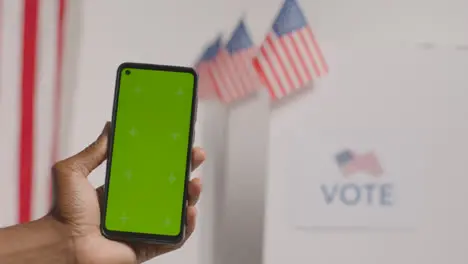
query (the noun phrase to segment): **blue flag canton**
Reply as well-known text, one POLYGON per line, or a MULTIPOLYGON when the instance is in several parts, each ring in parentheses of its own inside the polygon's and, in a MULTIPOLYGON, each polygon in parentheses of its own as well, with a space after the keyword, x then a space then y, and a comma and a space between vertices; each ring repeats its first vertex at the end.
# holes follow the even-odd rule
POLYGON ((349 150, 344 150, 336 155, 336 161, 340 167, 341 166, 345 165, 348 163, 353 160, 353 153, 349 150))
POLYGON ((277 17, 274 23, 272 28, 278 37, 288 34, 301 29, 307 26, 307 21, 296 0, 286 0, 277 17))
POLYGON ((227 51, 231 54, 238 52, 242 50, 251 48, 254 45, 252 39, 251 39, 244 22, 242 21, 241 21, 234 31, 231 38, 227 43, 226 47, 227 51))
POLYGON ((198 62, 207 61, 214 59, 218 53, 221 47, 222 43, 221 37, 219 37, 209 46, 208 46, 203 54, 198 62))

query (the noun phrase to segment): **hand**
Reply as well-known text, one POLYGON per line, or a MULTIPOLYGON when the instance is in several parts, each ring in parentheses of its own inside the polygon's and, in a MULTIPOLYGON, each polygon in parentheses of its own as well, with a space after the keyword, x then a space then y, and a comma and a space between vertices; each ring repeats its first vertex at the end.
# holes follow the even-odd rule
MULTIPOLYGON (((78 263, 123 264, 140 263, 160 255, 177 249, 182 246, 185 241, 175 246, 169 245, 152 245, 140 243, 126 243, 109 240, 102 236, 100 232, 100 218, 101 202, 103 202, 103 186, 95 189, 87 179, 88 175, 106 159, 109 128, 109 123, 107 123, 102 133, 97 140, 81 152, 72 157, 57 163, 53 168, 55 204, 49 216, 65 225, 71 234, 75 257, 78 263)), ((189 237, 194 230, 197 212, 195 206, 201 191, 201 185, 199 179, 192 179, 188 187, 189 198, 187 210, 187 224, 185 240, 189 237)), ((193 148, 192 153, 192 168, 195 169, 202 164, 205 159, 204 152, 199 148, 193 148)))

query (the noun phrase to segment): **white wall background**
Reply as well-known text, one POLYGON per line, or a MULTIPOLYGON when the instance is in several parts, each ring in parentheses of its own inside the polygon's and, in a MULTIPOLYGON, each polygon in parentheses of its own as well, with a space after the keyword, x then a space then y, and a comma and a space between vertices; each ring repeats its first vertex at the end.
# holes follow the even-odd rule
MULTIPOLYGON (((269 127, 281 126, 282 108, 270 114, 263 96, 258 96, 245 103, 244 107, 234 107, 228 110, 216 104, 202 105, 199 114, 201 119, 197 140, 207 146, 209 161, 202 176, 207 188, 201 206, 201 227, 183 250, 158 259, 153 263, 265 263, 272 264, 289 262, 298 263, 423 263, 428 264, 449 263, 466 263, 468 259, 468 231, 465 226, 467 208, 463 202, 463 186, 468 184, 462 164, 466 164, 463 150, 457 147, 466 134, 447 134, 449 142, 439 147, 438 166, 432 166, 433 177, 425 179, 427 197, 433 198, 425 202, 424 216, 430 218, 416 233, 407 234, 399 232, 381 233, 330 231, 326 232, 298 231, 282 220, 288 198, 283 186, 290 175, 267 174, 267 152, 271 147, 269 127), (455 151, 459 154, 450 162, 444 154, 455 151)), ((135 1, 115 0, 75 1, 74 15, 79 31, 76 47, 79 51, 76 69, 66 80, 76 83, 73 99, 73 111, 67 118, 71 122, 70 135, 63 151, 64 156, 78 151, 94 139, 104 124, 110 118, 116 66, 124 61, 132 61, 169 64, 190 65, 201 51, 202 46, 220 31, 228 34, 237 22, 239 15, 245 12, 255 41, 259 43, 268 29, 281 0, 197 0, 141 0, 135 1)), ((346 1, 342 0, 312 1, 302 0, 301 4, 320 42, 338 46, 383 45, 414 45, 420 42, 435 42, 441 47, 468 43, 468 0, 400 0, 388 1, 364 0, 346 1)), ((103 182, 104 171, 102 167, 90 177, 96 185, 103 182)), ((459 98, 468 99, 468 92, 460 92, 459 98)), ((288 112, 294 112, 294 105, 288 105, 288 112)), ((448 128, 456 130, 460 127, 451 124, 448 128)), ((467 112, 460 104, 462 114, 467 112)))

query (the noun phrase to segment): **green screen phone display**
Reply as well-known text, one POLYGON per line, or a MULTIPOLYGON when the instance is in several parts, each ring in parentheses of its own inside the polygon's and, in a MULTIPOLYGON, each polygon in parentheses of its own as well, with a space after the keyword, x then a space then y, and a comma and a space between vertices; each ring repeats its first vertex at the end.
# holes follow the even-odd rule
POLYGON ((190 141, 192 110, 192 103, 194 94, 195 76, 189 72, 179 72, 148 69, 124 68, 120 72, 120 84, 114 116, 114 126, 112 150, 108 172, 108 189, 105 228, 111 231, 161 235, 166 236, 176 236, 180 234, 183 211, 185 184, 190 141))

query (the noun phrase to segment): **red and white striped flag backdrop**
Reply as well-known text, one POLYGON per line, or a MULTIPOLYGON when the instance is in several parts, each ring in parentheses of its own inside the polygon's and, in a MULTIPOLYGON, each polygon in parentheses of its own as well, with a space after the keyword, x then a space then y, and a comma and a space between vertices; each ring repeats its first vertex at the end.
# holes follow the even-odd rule
POLYGON ((68 0, 0 0, 0 30, 1 34, 0 73, 0 165, 2 172, 0 179, 0 226, 29 221, 45 214, 50 207, 50 167, 59 155, 59 142, 63 136, 63 119, 61 115, 66 108, 62 106, 64 89, 62 83, 65 35, 67 26, 66 19, 68 0))

